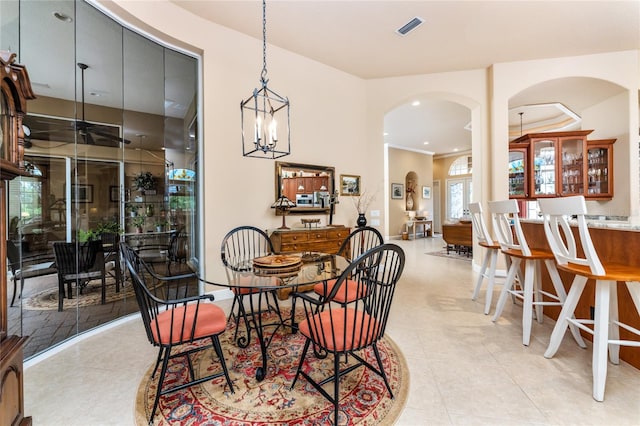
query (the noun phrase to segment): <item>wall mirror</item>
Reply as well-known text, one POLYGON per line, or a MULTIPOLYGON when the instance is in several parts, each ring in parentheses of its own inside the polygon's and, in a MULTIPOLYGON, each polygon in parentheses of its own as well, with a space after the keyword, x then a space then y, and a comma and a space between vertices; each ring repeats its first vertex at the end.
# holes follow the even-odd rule
POLYGON ((284 196, 296 203, 296 207, 289 210, 289 214, 311 214, 328 212, 330 207, 329 202, 330 195, 335 191, 334 181, 335 171, 333 167, 293 163, 276 161, 275 166, 275 199, 284 196))

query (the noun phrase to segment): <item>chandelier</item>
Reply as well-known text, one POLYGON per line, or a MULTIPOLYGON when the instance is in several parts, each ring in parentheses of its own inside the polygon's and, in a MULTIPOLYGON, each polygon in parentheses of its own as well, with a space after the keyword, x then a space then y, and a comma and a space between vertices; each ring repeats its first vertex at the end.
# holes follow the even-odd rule
POLYGON ((290 154, 290 106, 288 98, 279 95, 267 87, 268 82, 266 60, 266 0, 262 0, 263 21, 263 66, 260 78, 261 88, 255 88, 249 98, 241 102, 242 139, 243 149, 243 156, 273 159, 285 156, 290 154))

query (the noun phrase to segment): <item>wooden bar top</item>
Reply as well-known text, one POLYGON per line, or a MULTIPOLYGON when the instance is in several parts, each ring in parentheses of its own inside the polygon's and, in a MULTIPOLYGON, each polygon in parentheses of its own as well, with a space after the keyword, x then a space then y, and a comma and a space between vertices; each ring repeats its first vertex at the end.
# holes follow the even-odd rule
MULTIPOLYGON (((638 255, 640 251, 640 232, 628 232, 637 230, 629 227, 590 226, 590 234, 596 250, 603 264, 620 264, 636 266, 640 266, 640 259, 638 255)), ((634 305, 626 286, 622 282, 617 282, 619 320, 635 328, 640 330, 640 317, 634 305)), ((549 248, 541 221, 521 221, 522 227, 529 246, 537 248, 549 248)), ((575 314, 577 318, 590 318, 595 301, 595 281, 589 280, 576 309, 575 314)), ((640 347, 620 346, 620 358, 640 370, 640 347)), ((567 293, 574 276, 558 268, 567 293)), ((561 308, 552 306, 545 306, 544 314, 556 320, 561 308)), ((545 268, 543 268, 543 290, 552 291, 551 281, 545 268)), ((639 340, 636 336, 620 327, 620 338, 626 340, 639 340)), ((579 240, 577 227, 571 227, 579 245, 579 240)), ((591 334, 582 333, 585 338, 592 341, 591 334)))

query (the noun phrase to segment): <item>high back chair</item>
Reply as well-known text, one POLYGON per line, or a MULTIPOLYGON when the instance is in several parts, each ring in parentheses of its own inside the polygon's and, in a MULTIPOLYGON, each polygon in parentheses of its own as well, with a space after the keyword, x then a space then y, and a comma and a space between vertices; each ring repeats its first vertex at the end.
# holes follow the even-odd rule
POLYGON ((20 295, 22 294, 25 279, 37 277, 56 273, 57 271, 55 263, 50 260, 45 262, 28 264, 24 259, 21 259, 20 251, 12 240, 6 240, 8 265, 12 273, 13 289, 13 293, 10 306, 14 306, 17 290, 17 281, 20 280, 20 295))
POLYGON ((294 297, 302 302, 305 317, 298 325, 299 331, 306 339, 295 376, 291 385, 292 389, 301 374, 319 393, 334 404, 334 424, 338 424, 339 414, 339 383, 342 376, 360 366, 365 366, 382 378, 391 397, 393 396, 378 349, 377 344, 384 335, 395 289, 404 267, 405 257, 401 248, 392 244, 384 244, 368 251, 353 261, 341 274, 331 292, 327 297, 331 300, 340 291, 340 287, 349 281, 367 289, 364 296, 347 305, 319 311, 325 300, 312 293, 294 293, 294 297), (324 374, 322 369, 314 369, 313 359, 306 360, 308 368, 302 368, 311 343, 322 352, 334 356, 334 367, 331 377, 318 377, 324 374), (356 361, 341 369, 340 355, 348 356, 356 361), (333 395, 329 394, 324 385, 333 381, 333 395), (364 360, 372 351, 375 358, 375 363, 364 360), (368 347, 373 350, 365 352, 368 347))
POLYGON ((120 284, 122 280, 122 274, 120 258, 120 235, 116 233, 107 232, 100 234, 100 239, 102 242, 104 253, 105 268, 107 268, 107 272, 115 279, 116 291, 119 291, 120 284), (107 267, 107 265, 112 265, 112 267, 107 267))
POLYGON ((188 297, 170 297, 174 290, 189 285, 189 280, 197 282, 196 274, 160 277, 144 261, 136 258, 137 254, 129 247, 123 244, 124 258, 129 272, 148 340, 154 346, 158 347, 159 351, 155 367, 151 377, 153 380, 161 362, 162 365, 153 407, 149 419, 149 424, 152 424, 161 396, 195 385, 224 376, 230 392, 234 393, 233 385, 229 376, 219 338, 220 334, 224 332, 227 322, 225 313, 221 308, 213 303, 213 295, 200 295, 188 297), (220 362, 220 369, 214 369, 212 374, 196 379, 190 358, 192 354, 209 348, 213 348, 220 362), (176 383, 173 377, 166 385, 164 381, 170 359, 186 356, 189 370, 189 380, 185 383, 176 383), (150 289, 142 275, 154 276, 154 288, 150 289), (189 344, 209 339, 211 344, 195 345, 189 344))
POLYGON ((75 282, 79 295, 83 290, 90 280, 101 279, 101 304, 105 304, 106 300, 106 275, 104 259, 104 254, 101 240, 96 240, 84 243, 74 242, 55 242, 53 245, 59 284, 58 299, 58 311, 62 311, 65 296, 70 299, 72 298, 72 286, 75 282), (65 283, 67 286, 67 291, 65 295, 65 283))
POLYGON ((501 248, 499 243, 493 239, 489 232, 484 220, 482 207, 480 203, 469 203, 469 208, 473 226, 473 230, 479 245, 486 249, 481 268, 477 279, 472 298, 475 302, 478 296, 485 277, 488 281, 486 290, 484 314, 487 315, 490 311, 495 281, 496 265, 499 252, 501 248))
MULTIPOLYGON (((273 246, 266 232, 258 228, 244 225, 234 228, 226 234, 221 243, 221 259, 232 279, 236 279, 237 272, 250 271, 253 266, 253 259, 275 253, 273 246)), ((260 291, 249 287, 233 287, 234 298, 228 320, 234 319, 235 325, 234 339, 238 342, 241 347, 246 347, 250 340, 251 326, 244 303, 244 298, 260 291), (236 340, 241 318, 243 321, 247 335, 246 339, 236 340)), ((267 296, 267 308, 276 311, 280 317, 280 310, 275 290, 269 290, 267 296), (269 294, 272 298, 272 304, 268 300, 269 294)))
POLYGON ((627 346, 640 347, 640 341, 620 340, 619 326, 639 337, 640 331, 618 321, 617 290, 617 281, 625 282, 638 314, 640 314, 640 266, 603 262, 599 258, 592 241, 585 217, 587 211, 584 196, 551 199, 540 199, 539 204, 544 220, 545 235, 557 261, 559 269, 575 275, 565 302, 552 333, 549 345, 544 355, 547 359, 553 357, 559 348, 567 327, 576 326, 593 336, 592 370, 593 374, 593 398, 598 401, 603 401, 607 374, 607 351, 612 364, 619 364, 619 346, 627 346), (595 292, 594 319, 576 319, 574 315, 575 309, 589 279, 595 281, 595 292), (577 228, 582 254, 578 250, 578 246, 568 220, 572 216, 577 217, 577 228))
MULTIPOLYGON (((366 226, 355 229, 343 242, 338 252, 338 254, 346 258, 350 261, 354 260, 367 251, 384 243, 384 239, 377 229, 366 226)), ((320 296, 326 301, 332 301, 337 303, 346 304, 362 296, 362 294, 356 291, 357 283, 348 280, 341 286, 340 290, 330 299, 325 297, 332 292, 337 280, 333 279, 319 283, 314 286, 314 292, 320 296)), ((361 288, 362 291, 366 291, 366 288, 361 288)))
MULTIPOLYGON (((553 253, 548 250, 528 247, 518 216, 519 210, 516 200, 492 201, 488 203, 492 217, 494 230, 502 252, 510 257, 511 261, 506 280, 501 292, 492 321, 496 322, 501 315, 508 295, 512 295, 523 302, 522 326, 523 330, 522 345, 529 346, 532 324, 533 308, 538 322, 543 323, 543 306, 562 306, 567 295, 555 265, 553 253), (553 284, 555 294, 543 290, 541 283, 541 263, 545 264, 553 284), (524 262, 524 282, 521 289, 514 289, 514 281, 522 262, 524 262), (543 296, 550 300, 544 301, 543 296)), ((572 327, 572 333, 579 345, 586 347, 577 328, 572 327)))

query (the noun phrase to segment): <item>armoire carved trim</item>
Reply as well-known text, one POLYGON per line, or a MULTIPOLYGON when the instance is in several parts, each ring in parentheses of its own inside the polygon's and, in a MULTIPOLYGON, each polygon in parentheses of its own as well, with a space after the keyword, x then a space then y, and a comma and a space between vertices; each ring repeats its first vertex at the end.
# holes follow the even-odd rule
POLYGON ((7 310, 8 305, 7 300, 7 210, 6 201, 8 182, 18 176, 24 174, 24 134, 22 122, 27 110, 27 100, 35 98, 26 68, 22 65, 15 63, 16 54, 0 50, 0 119, 2 142, 0 146, 0 425, 31 425, 31 417, 24 416, 23 371, 23 347, 28 337, 22 336, 8 335, 7 310))

